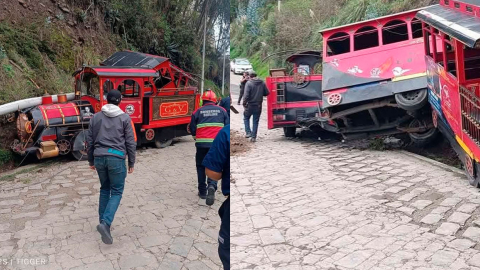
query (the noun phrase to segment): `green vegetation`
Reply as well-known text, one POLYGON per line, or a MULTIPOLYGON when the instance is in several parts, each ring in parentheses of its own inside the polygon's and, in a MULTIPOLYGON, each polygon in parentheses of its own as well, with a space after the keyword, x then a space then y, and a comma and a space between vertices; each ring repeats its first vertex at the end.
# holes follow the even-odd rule
POLYGON ((206 78, 220 86, 222 73, 220 55, 229 45, 229 20, 230 2, 226 0, 175 0, 165 1, 143 0, 117 0, 95 1, 79 0, 81 1, 67 1, 70 12, 61 12, 57 10, 54 15, 36 13, 34 21, 14 19, 0 22, 0 82, 3 86, 0 92, 0 104, 29 97, 41 95, 45 90, 52 94, 60 92, 71 92, 73 88, 72 73, 83 65, 96 65, 117 50, 126 49, 169 57, 179 67, 197 76, 201 73, 202 58, 203 26, 206 20, 207 28, 206 67, 206 78), (217 29, 217 39, 214 38, 214 25, 217 29))
POLYGON ((420 0, 416 1, 404 0, 349 0, 327 1, 305 0, 232 0, 231 25, 231 58, 246 57, 253 63, 253 66, 261 78, 267 76, 269 68, 278 67, 285 67, 285 58, 296 51, 307 50, 322 50, 322 38, 318 31, 331 27, 338 26, 422 7, 438 2, 434 0, 420 0), (263 59, 273 53, 279 53, 277 57, 272 57, 262 63, 263 59))
POLYGON ((11 151, 3 149, 0 149, 0 166, 4 166, 3 165, 8 163, 12 159, 12 155, 11 151))

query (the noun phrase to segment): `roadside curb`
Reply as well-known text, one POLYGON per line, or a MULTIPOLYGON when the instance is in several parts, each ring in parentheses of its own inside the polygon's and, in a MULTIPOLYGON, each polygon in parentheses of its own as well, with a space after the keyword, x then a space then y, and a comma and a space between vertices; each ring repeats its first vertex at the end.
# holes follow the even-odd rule
POLYGON ((6 177, 10 176, 15 175, 24 170, 35 170, 38 166, 39 168, 39 164, 29 164, 19 167, 17 167, 11 170, 0 173, 0 178, 6 177))
POLYGON ((452 166, 448 165, 442 163, 426 157, 416 154, 403 150, 398 151, 404 154, 415 158, 429 163, 433 165, 458 174, 465 175, 465 172, 462 170, 452 166))

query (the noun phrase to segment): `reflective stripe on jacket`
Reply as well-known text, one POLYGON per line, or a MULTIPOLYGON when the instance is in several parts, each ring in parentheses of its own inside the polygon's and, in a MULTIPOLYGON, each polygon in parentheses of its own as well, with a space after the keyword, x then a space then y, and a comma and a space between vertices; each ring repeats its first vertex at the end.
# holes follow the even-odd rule
POLYGON ((204 105, 197 110, 193 113, 191 119, 190 128, 192 135, 196 140, 196 147, 205 148, 209 148, 218 133, 225 125, 229 124, 229 118, 227 113, 225 109, 221 107, 216 105, 212 102, 205 102, 204 105))

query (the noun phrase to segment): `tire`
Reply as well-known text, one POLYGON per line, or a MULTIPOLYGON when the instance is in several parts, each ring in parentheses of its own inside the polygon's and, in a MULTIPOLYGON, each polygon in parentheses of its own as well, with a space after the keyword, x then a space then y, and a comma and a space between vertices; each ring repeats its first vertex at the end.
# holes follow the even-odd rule
MULTIPOLYGON (((436 128, 431 128, 425 132, 419 133, 408 133, 409 136, 414 145, 418 147, 422 147, 426 146, 432 142, 433 142, 436 137, 438 134, 438 129, 436 128)), ((419 119, 415 119, 409 124, 409 128, 412 128, 417 127, 422 124, 421 123, 419 119)))
POLYGON ((156 141, 155 139, 155 144, 156 148, 165 148, 171 145, 173 141, 173 139, 165 140, 157 139, 156 141))
POLYGON ((78 161, 83 161, 88 159, 88 155, 86 147, 86 140, 85 136, 86 136, 85 131, 81 131, 74 136, 71 141, 72 152, 71 152, 73 157, 78 161), (74 149, 79 146, 77 145, 83 145, 81 144, 85 145, 85 149, 75 150, 74 149))
POLYGON ((285 137, 290 138, 295 137, 296 133, 296 127, 283 127, 285 137))
POLYGON ((72 155, 75 160, 80 161, 84 161, 88 159, 88 155, 83 153, 81 152, 83 151, 72 151, 72 155))
POLYGON ((420 89, 422 90, 417 90, 400 93, 395 95, 395 100, 399 107, 405 110, 410 111, 415 111, 421 109, 428 101, 428 93, 426 89, 420 89))

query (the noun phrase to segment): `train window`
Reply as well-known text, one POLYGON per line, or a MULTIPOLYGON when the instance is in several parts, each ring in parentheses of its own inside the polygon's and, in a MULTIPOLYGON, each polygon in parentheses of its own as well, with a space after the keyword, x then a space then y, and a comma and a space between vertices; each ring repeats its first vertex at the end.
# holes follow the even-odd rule
POLYGON ((450 37, 447 35, 445 35, 444 38, 445 39, 444 44, 444 51, 449 52, 454 52, 454 47, 452 45, 450 37))
POLYGON ((164 87, 169 83, 172 81, 170 73, 168 69, 164 69, 166 70, 161 70, 160 75, 159 77, 155 78, 154 83, 157 90, 159 90, 164 87))
POLYGON ((80 93, 78 94, 82 93, 82 83, 80 79, 77 79, 75 82, 75 91, 78 92, 80 93))
POLYGON ((466 6, 466 11, 469 12, 473 12, 473 10, 471 6, 466 6))
POLYGON ((424 44, 425 44, 426 52, 427 55, 433 58, 433 48, 431 40, 432 35, 429 31, 425 31, 424 44))
POLYGON ((415 18, 411 21, 412 31, 412 36, 414 39, 419 38, 423 36, 422 26, 421 21, 415 18))
POLYGON ((186 79, 188 79, 184 76, 183 75, 180 81, 179 88, 184 88, 186 85, 186 79))
POLYGON ((354 50, 356 51, 374 47, 378 47, 379 43, 378 29, 372 26, 367 26, 360 28, 354 35, 354 50))
POLYGON ((401 20, 394 20, 385 24, 382 29, 383 40, 383 44, 385 45, 403 41, 408 40, 408 28, 406 22, 401 20))
POLYGON ((447 64, 445 67, 446 71, 450 73, 455 76, 456 76, 456 70, 455 51, 454 46, 449 42, 450 38, 446 34, 445 38, 444 45, 443 51, 444 49, 443 56, 444 60, 447 64))
POLYGON ((455 2, 454 5, 454 7, 459 9, 460 8, 460 4, 457 2, 455 2))
POLYGON ((114 85, 113 84, 110 80, 106 80, 103 85, 103 91, 105 94, 109 92, 110 90, 114 89, 114 85))
POLYGON ((473 80, 480 79, 480 49, 472 48, 471 48, 464 46, 464 62, 465 76, 465 80, 473 80))
POLYGON ((313 69, 313 73, 316 74, 322 74, 322 63, 320 62, 321 63, 316 63, 313 69))
POLYGON ((98 76, 94 74, 90 73, 84 73, 81 84, 80 88, 81 92, 82 95, 86 95, 93 96, 95 97, 99 95, 99 89, 100 85, 98 76))
POLYGON ((122 94, 122 96, 127 97, 138 97, 139 95, 139 91, 140 87, 138 83, 135 81, 131 79, 126 79, 128 80, 124 80, 118 85, 118 89, 122 94))
POLYGON ((144 81, 144 94, 147 95, 151 95, 153 92, 153 86, 151 82, 149 81, 144 81))
POLYGON ((175 72, 174 77, 174 83, 177 88, 180 87, 179 84, 179 82, 180 76, 178 72, 175 72))
POLYGON ((348 33, 342 32, 340 32, 333 35, 328 39, 327 44, 328 55, 336 55, 345 53, 350 52, 350 37, 348 33))
POLYGON ((444 0, 444 4, 447 6, 449 6, 449 0, 444 0))

